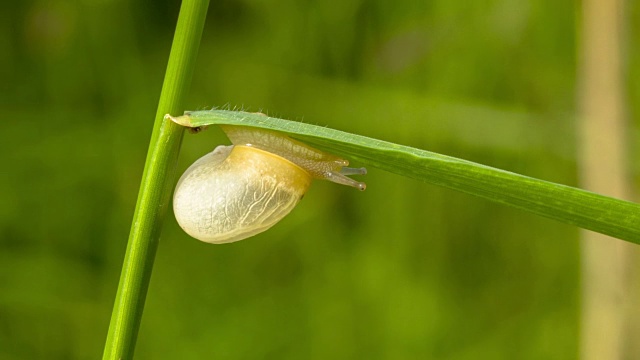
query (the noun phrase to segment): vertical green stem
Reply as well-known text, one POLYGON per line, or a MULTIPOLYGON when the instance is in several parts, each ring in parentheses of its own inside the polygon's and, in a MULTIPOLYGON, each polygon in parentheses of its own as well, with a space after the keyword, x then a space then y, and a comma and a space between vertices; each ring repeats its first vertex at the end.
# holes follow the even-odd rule
POLYGON ((175 176, 175 170, 183 133, 182 127, 164 119, 165 113, 178 114, 182 112, 184 100, 189 89, 209 2, 208 0, 184 0, 181 7, 158 107, 134 216, 104 351, 103 359, 132 359, 156 251, 162 223, 166 213, 175 176))

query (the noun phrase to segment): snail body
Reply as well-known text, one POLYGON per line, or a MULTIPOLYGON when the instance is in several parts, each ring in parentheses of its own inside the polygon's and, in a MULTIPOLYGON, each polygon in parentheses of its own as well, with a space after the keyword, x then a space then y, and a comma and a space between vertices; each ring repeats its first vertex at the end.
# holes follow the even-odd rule
POLYGON ((187 169, 178 182, 174 195, 174 213, 179 224, 189 235, 201 241, 218 244, 238 241, 262 232, 274 225, 290 212, 304 195, 314 178, 325 179, 364 190, 366 185, 345 175, 366 174, 365 168, 356 169, 346 167, 348 161, 313 148, 279 133, 255 128, 225 125, 221 126, 234 145, 219 146, 198 160, 187 169))

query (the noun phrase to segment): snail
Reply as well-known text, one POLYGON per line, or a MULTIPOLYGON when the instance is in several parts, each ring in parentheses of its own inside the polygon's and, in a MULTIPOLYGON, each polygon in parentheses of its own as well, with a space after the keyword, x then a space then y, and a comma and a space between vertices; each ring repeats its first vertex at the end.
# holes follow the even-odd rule
POLYGON ((221 125, 221 127, 234 145, 227 146, 221 145, 192 164, 181 177, 177 184, 173 200, 174 213, 178 223, 187 234, 201 241, 218 244, 238 241, 262 232, 273 226, 291 211, 307 191, 313 178, 323 179, 364 190, 366 185, 346 176, 366 174, 366 168, 348 168, 348 161, 316 149, 277 132, 242 126, 221 125))

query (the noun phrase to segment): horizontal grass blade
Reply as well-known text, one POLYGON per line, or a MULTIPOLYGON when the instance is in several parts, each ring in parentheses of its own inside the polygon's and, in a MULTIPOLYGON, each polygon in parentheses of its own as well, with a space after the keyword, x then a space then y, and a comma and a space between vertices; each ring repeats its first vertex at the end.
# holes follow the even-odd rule
POLYGON ((467 161, 419 149, 318 126, 275 118, 256 113, 222 110, 194 111, 171 119, 181 125, 193 128, 198 128, 216 124, 226 124, 262 128, 286 133, 295 138, 317 147, 373 167, 433 184, 460 191, 566 223, 574 225, 634 243, 640 244, 640 204, 604 196, 580 189, 533 178, 467 161))

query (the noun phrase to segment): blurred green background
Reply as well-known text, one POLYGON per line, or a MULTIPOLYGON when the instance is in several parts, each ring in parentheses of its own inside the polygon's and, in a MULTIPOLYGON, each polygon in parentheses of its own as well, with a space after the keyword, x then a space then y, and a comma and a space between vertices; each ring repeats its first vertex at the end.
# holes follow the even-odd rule
MULTIPOLYGON (((580 288, 578 229, 475 198, 369 168, 366 193, 317 181, 293 213, 271 230, 244 242, 215 246, 195 241, 182 232, 171 215, 165 221, 135 353, 139 359, 415 359, 573 359, 578 353, 580 288)), ((549 0, 425 1, 397 0, 296 1, 214 0, 211 4, 187 109, 230 106, 330 127, 439 152, 555 182, 576 185, 575 136, 578 2, 549 0)), ((1 2, 0 20, 0 146, 3 169, 0 180, 0 359, 97 359, 102 353, 145 157, 179 6, 179 1, 44 1, 1 2)), ((627 83, 630 122, 637 129, 633 105, 639 95, 637 38, 640 15, 637 3, 628 4, 627 83)), ((228 142, 220 130, 212 129, 197 135, 185 134, 180 162, 181 170, 218 144, 228 142)))

